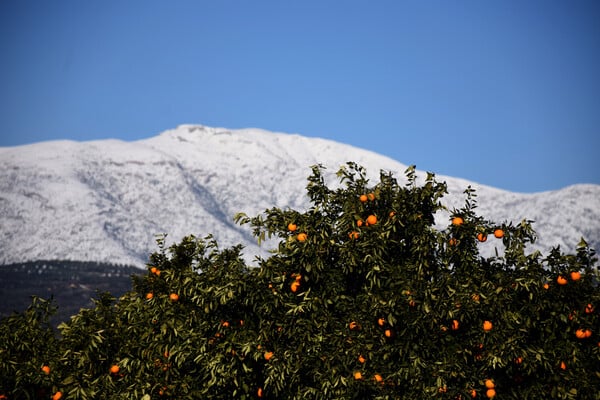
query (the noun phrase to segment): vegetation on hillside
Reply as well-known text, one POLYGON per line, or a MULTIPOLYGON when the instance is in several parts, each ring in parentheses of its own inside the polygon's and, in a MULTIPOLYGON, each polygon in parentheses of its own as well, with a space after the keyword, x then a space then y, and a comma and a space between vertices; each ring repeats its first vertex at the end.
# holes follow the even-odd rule
POLYGON ((221 250, 210 236, 203 239, 191 236, 168 248, 161 239, 158 251, 150 256, 146 275, 134 278, 134 289, 116 300, 107 294, 60 326, 57 337, 46 322, 50 304, 37 299, 26 313, 3 319, 0 325, 0 395, 6 398, 129 399, 426 399, 494 398, 499 399, 600 399, 600 294, 595 254, 583 240, 573 255, 556 248, 546 255, 526 250, 536 236, 528 220, 517 224, 491 222, 476 214, 475 192, 467 188, 463 208, 447 210, 451 216, 445 229, 435 229, 433 216, 444 208, 441 200, 447 188, 430 174, 423 184, 417 184, 414 168, 408 168, 404 185, 390 174, 382 171, 379 182, 370 184, 362 167, 350 163, 338 172, 342 187, 328 188, 320 167, 314 166, 306 188, 312 205, 307 211, 272 208, 257 216, 236 215, 237 223, 249 225, 259 241, 275 237, 279 242, 269 258, 258 258, 257 267, 247 267, 241 256, 241 246, 221 250), (500 249, 495 257, 482 257, 479 250, 486 245, 500 249))
POLYGON ((107 263, 60 260, 40 260, 2 265, 0 269, 2 276, 0 280, 0 317, 6 317, 15 312, 24 312, 32 301, 31 297, 52 298, 58 310, 51 317, 51 323, 55 326, 62 322, 66 321, 73 315, 78 313, 80 309, 93 307, 93 299, 100 292, 108 291, 114 295, 119 296, 132 289, 131 275, 141 274, 144 270, 131 266, 107 263))

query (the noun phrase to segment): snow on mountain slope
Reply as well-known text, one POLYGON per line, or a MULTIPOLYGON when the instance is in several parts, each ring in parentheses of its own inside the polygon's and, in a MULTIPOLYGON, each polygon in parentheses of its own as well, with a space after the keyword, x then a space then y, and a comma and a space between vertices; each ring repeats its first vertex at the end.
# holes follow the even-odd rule
MULTIPOLYGON (((311 164, 325 164, 329 183, 336 184, 335 171, 349 160, 365 167, 375 183, 381 169, 393 172, 398 179, 404 179, 405 165, 375 153, 331 141, 253 129, 237 130, 183 125, 152 138, 135 142, 111 140, 87 142, 57 141, 0 149, 0 264, 39 259, 60 259, 100 261, 144 265, 150 253, 156 250, 155 234, 168 233, 168 241, 173 242, 188 234, 203 236, 212 233, 223 247, 240 243, 246 246, 245 254, 249 260, 265 250, 259 249, 247 229, 235 225, 232 220, 234 214, 241 211, 253 216, 273 206, 306 209, 305 187, 311 164)), ((437 176, 438 180, 447 182, 450 194, 444 200, 449 207, 460 207, 464 202, 463 191, 470 185, 477 189, 478 212, 488 218, 500 222, 507 220, 517 222, 524 218, 536 220, 534 225, 539 237, 538 248, 546 250, 555 245, 572 252, 582 236, 596 248, 600 246, 600 185, 575 185, 558 191, 530 194, 511 193, 453 177, 437 176)))

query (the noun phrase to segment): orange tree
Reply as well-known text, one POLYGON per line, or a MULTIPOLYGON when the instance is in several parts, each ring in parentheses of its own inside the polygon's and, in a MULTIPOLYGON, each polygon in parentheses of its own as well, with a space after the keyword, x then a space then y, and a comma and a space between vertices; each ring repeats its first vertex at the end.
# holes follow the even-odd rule
POLYGON ((250 225, 258 241, 276 237, 276 247, 268 258, 257 258, 255 267, 247 266, 241 256, 241 246, 221 250, 211 237, 200 239, 190 236, 169 247, 159 238, 159 250, 150 257, 147 274, 134 280, 134 290, 117 299, 103 294, 92 309, 84 310, 59 327, 60 337, 49 335, 40 318, 14 316, 1 322, 0 334, 1 397, 34 398, 40 393, 76 399, 114 398, 303 399, 466 399, 471 398, 532 399, 547 398, 598 399, 600 383, 600 338, 598 273, 594 253, 583 240, 574 254, 564 254, 556 247, 546 256, 526 248, 536 238, 529 222, 496 224, 475 214, 475 193, 467 188, 465 206, 447 211, 441 201, 447 187, 431 174, 419 185, 413 167, 406 170, 407 181, 401 185, 391 174, 382 172, 378 183, 370 184, 362 167, 350 163, 338 172, 341 186, 327 187, 320 166, 314 166, 306 188, 312 205, 305 211, 273 208, 255 217, 237 214, 237 223, 250 225), (434 223, 434 215, 449 213, 449 223, 441 230, 434 223), (485 246, 499 249, 493 257, 481 256, 485 246), (50 374, 40 369, 50 364, 50 374), (32 333, 14 336, 15 331, 32 333))

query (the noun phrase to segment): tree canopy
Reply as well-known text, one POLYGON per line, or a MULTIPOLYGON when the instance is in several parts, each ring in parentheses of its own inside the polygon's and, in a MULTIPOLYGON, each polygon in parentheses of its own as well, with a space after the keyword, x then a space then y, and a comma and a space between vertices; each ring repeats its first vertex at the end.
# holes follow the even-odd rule
POLYGON ((83 309, 60 327, 57 336, 46 322, 52 306, 37 298, 27 312, 3 319, 0 325, 0 394, 3 398, 138 399, 258 399, 458 399, 481 398, 514 399, 600 399, 600 295, 595 253, 583 240, 571 255, 556 247, 547 256, 526 247, 536 239, 530 221, 496 223, 476 214, 476 192, 466 187, 464 207, 448 210, 442 202, 447 187, 431 174, 419 185, 414 167, 409 168, 402 184, 389 172, 382 171, 378 182, 371 184, 363 168, 351 162, 337 172, 341 185, 328 187, 321 166, 314 166, 306 187, 311 206, 306 210, 272 208, 257 216, 235 215, 237 223, 250 226, 257 240, 275 239, 276 246, 268 257, 257 257, 255 267, 244 263, 241 245, 221 250, 213 238, 189 236, 169 247, 159 238, 158 251, 150 256, 146 275, 134 278, 134 289, 116 300, 108 294, 101 295, 93 308, 83 309), (451 217, 441 229, 434 220, 444 211, 451 217), (484 247, 497 248, 493 256, 482 256, 484 247))

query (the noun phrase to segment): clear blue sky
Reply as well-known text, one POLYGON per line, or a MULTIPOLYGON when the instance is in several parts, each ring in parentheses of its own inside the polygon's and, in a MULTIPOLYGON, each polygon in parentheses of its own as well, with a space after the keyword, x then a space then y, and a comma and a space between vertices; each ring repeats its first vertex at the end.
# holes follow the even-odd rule
POLYGON ((0 3, 0 146, 11 146, 45 140, 117 138, 131 140, 149 137, 186 122, 231 128, 251 127, 332 139, 374 151, 422 169, 516 191, 527 192, 557 189, 574 183, 600 183, 600 0, 430 1, 422 0, 365 1, 197 0, 155 1, 7 0, 0 3))

